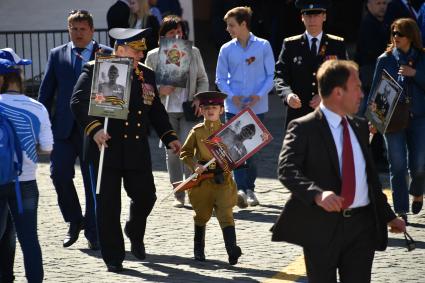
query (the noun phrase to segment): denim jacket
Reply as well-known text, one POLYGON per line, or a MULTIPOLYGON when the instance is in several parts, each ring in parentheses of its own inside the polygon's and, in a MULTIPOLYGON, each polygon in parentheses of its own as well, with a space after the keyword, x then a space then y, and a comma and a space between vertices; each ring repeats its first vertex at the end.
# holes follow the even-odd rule
MULTIPOLYGON (((403 92, 400 99, 404 100, 407 94, 410 99, 410 111, 413 115, 413 117, 425 117, 425 52, 413 48, 406 54, 398 49, 394 48, 390 54, 386 52, 378 57, 373 79, 371 90, 367 100, 368 101, 380 80, 384 68, 403 88, 403 92), (415 77, 405 77, 398 74, 398 71, 401 65, 411 65, 416 71, 415 77)), ((363 109, 365 110, 367 104, 365 104, 363 109)))

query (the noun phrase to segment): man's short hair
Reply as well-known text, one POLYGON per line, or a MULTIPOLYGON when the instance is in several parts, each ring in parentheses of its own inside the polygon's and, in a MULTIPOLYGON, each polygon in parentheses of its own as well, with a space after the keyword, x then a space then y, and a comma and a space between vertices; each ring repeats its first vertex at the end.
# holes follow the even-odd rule
POLYGON ((246 25, 249 30, 250 30, 251 21, 252 15, 252 11, 250 7, 244 6, 245 7, 240 6, 242 7, 236 7, 230 10, 226 13, 224 17, 224 21, 231 17, 235 18, 239 25, 244 21, 246 22, 246 25))
POLYGON ((69 25, 73 22, 78 21, 76 22, 81 22, 86 21, 92 30, 94 28, 93 19, 92 15, 87 11, 85 10, 73 10, 69 12, 68 21, 68 25, 69 25))
POLYGON ((350 75, 350 71, 354 70, 358 71, 358 65, 354 61, 344 60, 326 60, 320 67, 317 73, 318 88, 320 96, 324 98, 329 97, 335 87, 339 87, 346 88, 346 84, 350 75))
POLYGON ((112 64, 109 68, 108 72, 113 71, 111 70, 116 70, 114 71, 118 72, 118 68, 114 65, 112 64))

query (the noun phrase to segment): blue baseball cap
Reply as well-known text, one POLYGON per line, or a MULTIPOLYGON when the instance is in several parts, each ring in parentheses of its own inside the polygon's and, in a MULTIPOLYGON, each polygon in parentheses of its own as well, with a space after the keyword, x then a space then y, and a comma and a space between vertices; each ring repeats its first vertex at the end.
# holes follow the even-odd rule
POLYGON ((0 75, 2 75, 13 72, 17 72, 19 70, 13 67, 17 64, 14 64, 12 61, 5 59, 0 58, 0 75))
POLYGON ((18 56, 12 48, 2 48, 4 49, 0 49, 0 59, 4 59, 8 60, 14 64, 15 65, 27 65, 32 64, 32 60, 28 59, 23 59, 18 56))

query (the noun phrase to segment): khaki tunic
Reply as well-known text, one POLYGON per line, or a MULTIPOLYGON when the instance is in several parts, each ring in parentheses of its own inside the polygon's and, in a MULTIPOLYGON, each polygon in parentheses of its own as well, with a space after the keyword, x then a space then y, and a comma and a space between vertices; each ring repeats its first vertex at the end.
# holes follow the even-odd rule
MULTIPOLYGON (((188 195, 195 213, 194 218, 195 224, 199 226, 204 226, 209 220, 212 214, 213 209, 215 209, 216 215, 221 227, 234 226, 233 212, 233 208, 236 204, 237 200, 237 192, 236 185, 232 177, 231 173, 224 173, 224 183, 220 184, 216 184, 213 179, 208 179, 203 181, 197 186, 189 190, 188 195)), ((221 121, 205 121, 197 125, 191 130, 181 150, 180 157, 183 162, 193 171, 196 166, 197 162, 201 161, 206 162, 214 158, 203 142, 217 130, 222 126, 221 121)))

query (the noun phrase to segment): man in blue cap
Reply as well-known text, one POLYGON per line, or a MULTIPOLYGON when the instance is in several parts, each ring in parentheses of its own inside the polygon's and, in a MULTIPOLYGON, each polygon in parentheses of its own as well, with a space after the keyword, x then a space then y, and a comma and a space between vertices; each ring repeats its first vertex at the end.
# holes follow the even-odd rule
MULTIPOLYGON (((24 257, 25 275, 29 282, 42 282, 44 275, 41 250, 38 239, 37 228, 37 216, 39 193, 36 177, 38 154, 49 154, 53 146, 53 137, 48 112, 42 104, 24 94, 24 88, 21 65, 31 64, 31 60, 22 59, 10 48, 0 49, 0 62, 2 71, 0 82, 1 86, 0 91, 0 114, 1 118, 0 135, 0 170, 3 176, 0 180, 0 215, 5 215, 9 208, 24 257), (15 154, 22 157, 22 171, 18 178, 14 176, 4 178, 8 164, 12 165, 15 154), (6 139, 12 139, 10 127, 5 126, 6 119, 12 125, 16 134, 15 138, 21 147, 7 145, 6 139), (11 178, 15 179, 14 185, 10 186, 11 178)), ((2 240, 0 246, 0 282, 13 282, 13 268, 15 244, 15 237, 13 231, 9 230, 2 240)), ((0 216, 0 236, 3 230, 2 226, 6 224, 0 216)))
MULTIPOLYGON (((15 229, 11 215, 7 205, 0 208, 0 282, 12 282, 14 279, 13 271, 16 242, 15 229)), ((0 88, 1 90, 4 80, 3 75, 16 70, 14 67, 16 65, 13 59, 8 57, 11 56, 5 52, 0 51, 5 56, 1 57, 0 55, 0 88)))
POLYGON ((302 20, 306 29, 305 33, 284 39, 282 48, 277 62, 275 68, 275 87, 278 94, 288 108, 285 126, 293 119, 300 117, 313 111, 321 102, 317 87, 316 73, 320 65, 325 61, 331 59, 347 59, 347 55, 343 38, 329 34, 323 33, 323 25, 326 20, 326 11, 330 4, 330 0, 297 0, 295 3, 296 7, 300 9, 302 20))
POLYGON ((75 87, 71 103, 71 107, 75 117, 90 140, 88 152, 90 160, 95 163, 94 168, 98 169, 99 157, 99 148, 105 145, 105 151, 99 199, 97 205, 97 215, 100 243, 102 256, 110 272, 119 272, 123 270, 122 262, 125 257, 125 250, 120 221, 121 205, 121 182, 123 181, 125 189, 131 200, 129 218, 125 226, 125 232, 131 243, 131 252, 138 259, 145 259, 144 237, 147 218, 151 211, 156 200, 156 191, 153 178, 150 152, 148 141, 148 125, 152 125, 163 143, 176 154, 180 151, 181 146, 176 134, 170 125, 167 113, 160 100, 155 81, 155 73, 150 69, 140 62, 146 49, 145 37, 147 31, 142 29, 133 29, 115 28, 110 30, 109 35, 116 39, 114 50, 115 55, 122 57, 131 57, 133 61, 133 72, 132 77, 128 120, 111 119, 108 125, 107 134, 104 130, 104 119, 88 115, 94 64, 93 61, 86 65, 75 87))
POLYGON ((78 126, 73 117, 69 105, 73 89, 81 72, 82 66, 87 62, 94 59, 96 52, 112 53, 112 49, 93 40, 94 29, 92 15, 86 10, 72 10, 68 17, 68 28, 71 41, 63 45, 53 48, 50 52, 44 75, 39 92, 39 101, 46 107, 49 112, 52 123, 52 129, 54 136, 54 147, 51 157, 51 178, 58 196, 58 203, 65 222, 69 223, 68 232, 63 241, 63 246, 68 247, 76 242, 82 228, 88 241, 89 248, 95 250, 99 249, 95 219, 95 208, 89 173, 88 165, 83 159, 83 136, 82 131, 78 126), (75 162, 78 157, 85 190, 85 212, 83 216, 79 198, 73 180, 75 173, 75 162))

